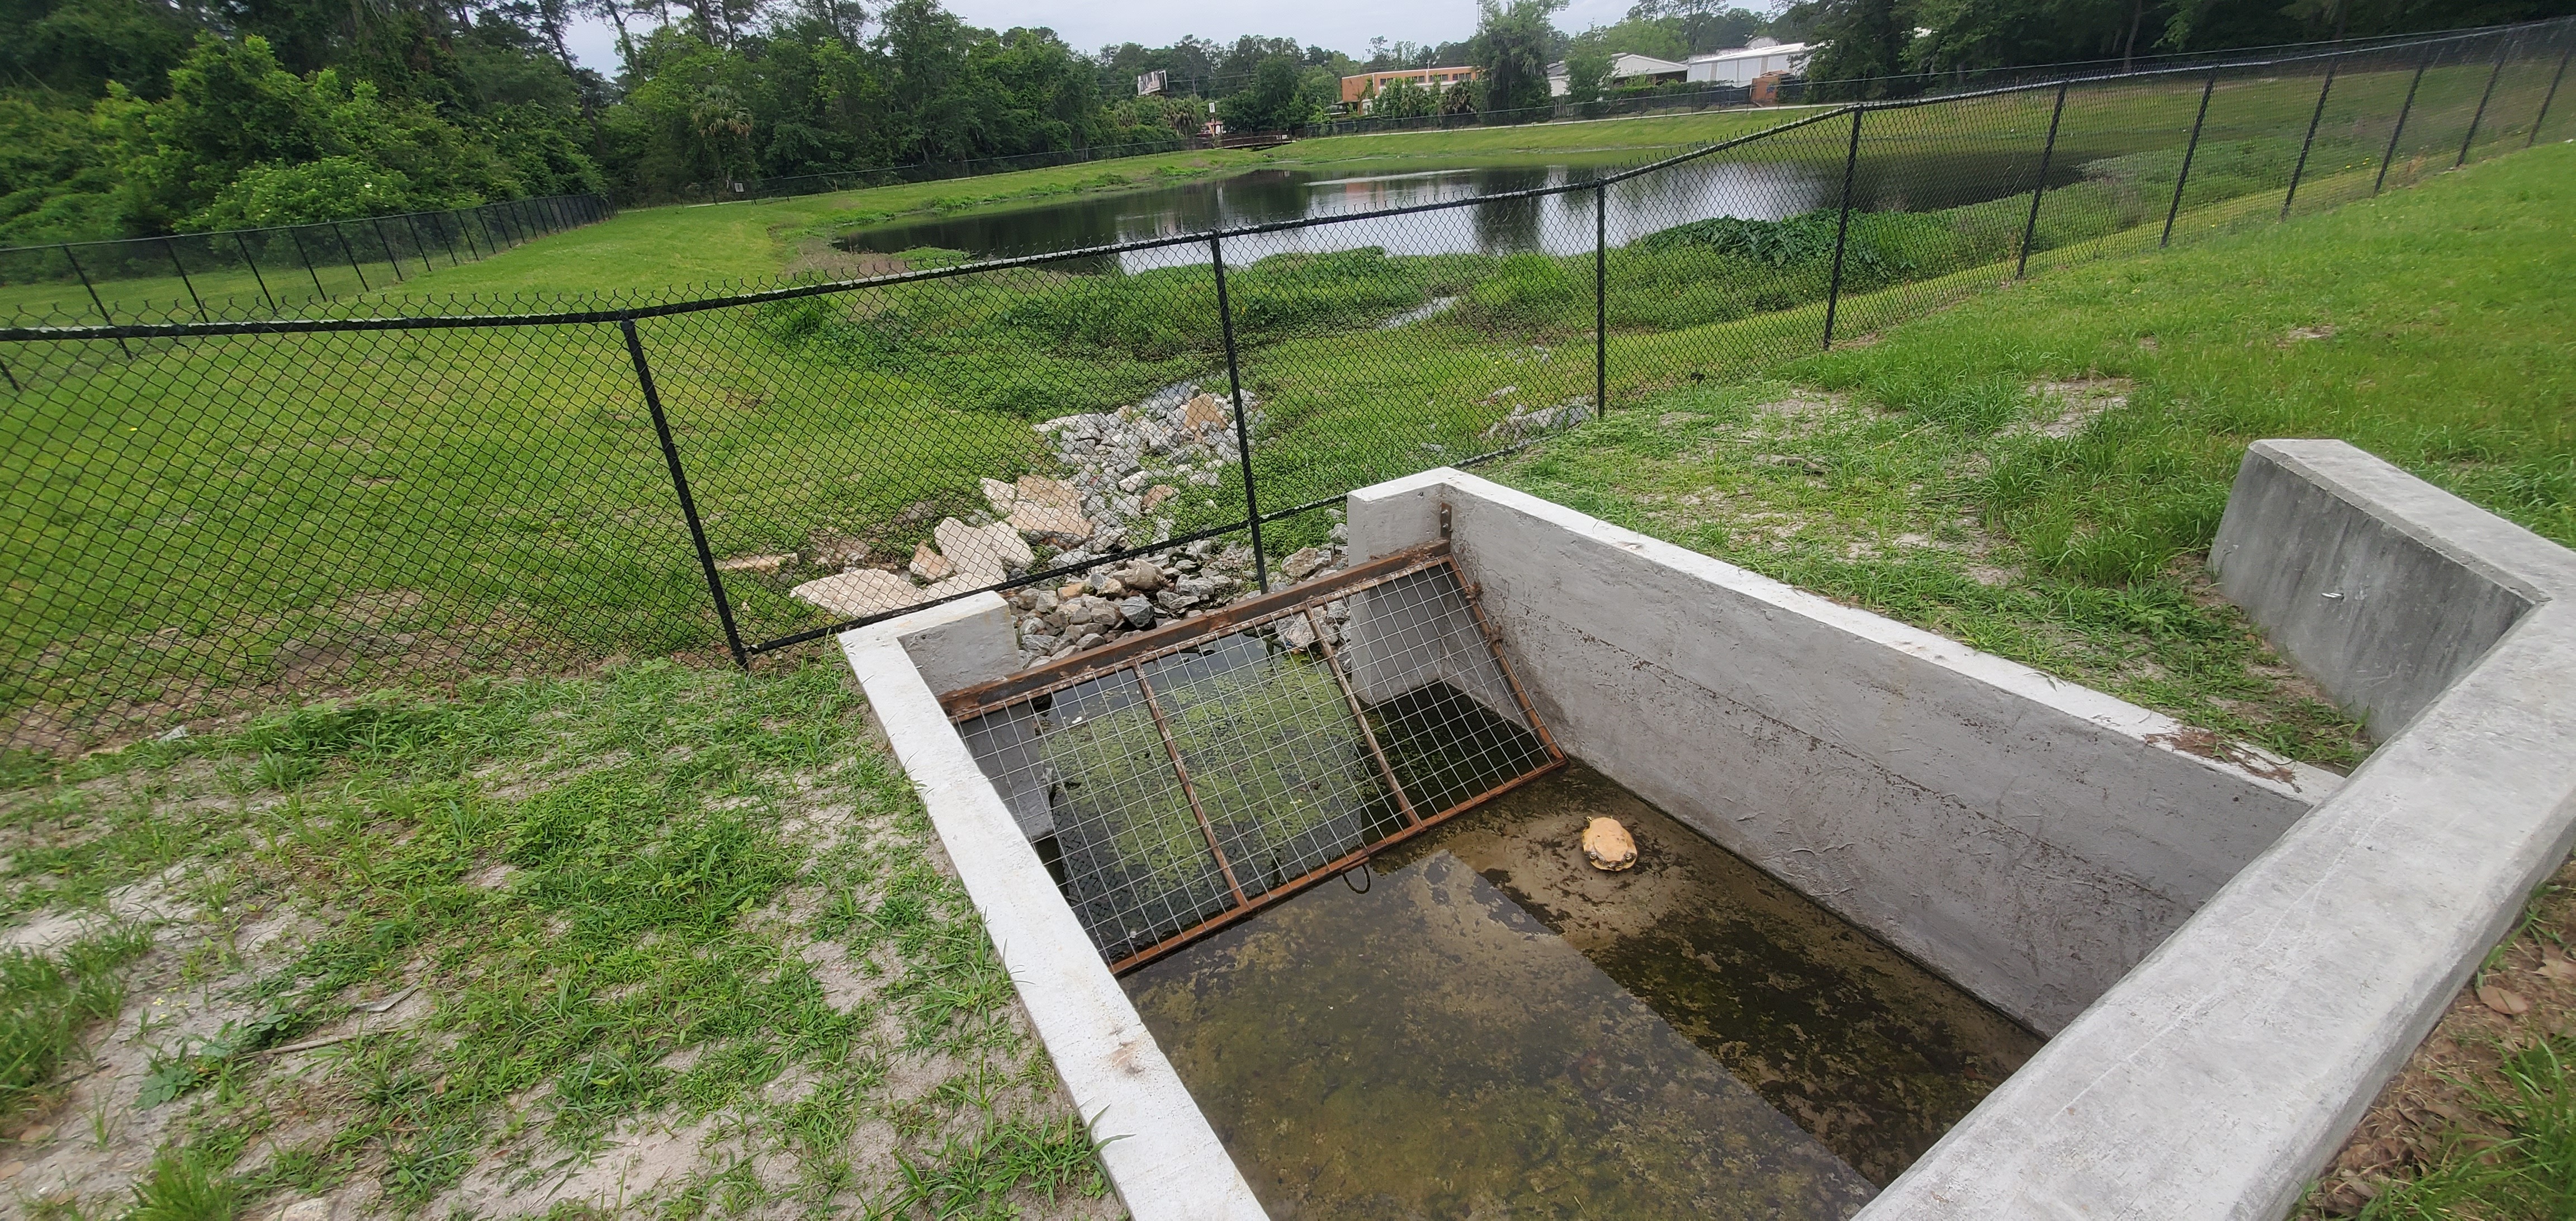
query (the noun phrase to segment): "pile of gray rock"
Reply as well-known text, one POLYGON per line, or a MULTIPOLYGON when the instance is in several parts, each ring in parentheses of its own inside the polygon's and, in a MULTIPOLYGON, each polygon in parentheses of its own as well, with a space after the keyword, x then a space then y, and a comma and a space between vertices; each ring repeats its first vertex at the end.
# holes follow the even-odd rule
MULTIPOLYGON (((1022 588, 1007 595, 1015 616, 1023 667, 1063 658, 1172 619, 1194 617, 1258 592, 1250 549, 1201 539, 1168 553, 1097 566, 1081 577, 1054 586, 1022 588)), ((1273 570, 1273 587, 1310 579, 1339 567, 1345 554, 1339 545, 1304 548, 1279 561, 1273 570)), ((1294 649, 1313 644, 1312 630, 1299 622, 1282 627, 1281 639, 1294 649)))
MULTIPOLYGON (((1174 519, 1155 512, 1189 486, 1215 487, 1240 454, 1229 402, 1183 381, 1116 411, 1063 416, 1032 426, 1050 440, 1068 475, 1061 480, 1031 474, 1011 483, 987 478, 980 483, 991 512, 943 519, 902 567, 857 567, 865 548, 842 571, 792 587, 790 595, 837 614, 856 617, 885 613, 1001 582, 1043 561, 1046 567, 1088 564, 1096 554, 1162 541, 1170 536, 1174 519)), ((1248 393, 1244 398, 1257 425, 1259 412, 1248 393)))
MULTIPOLYGON (((1112 412, 1086 413, 1054 418, 1033 427, 1049 438, 1079 498, 1079 510, 1093 525, 1087 548, 1097 553, 1168 538, 1172 519, 1154 514, 1184 486, 1217 487, 1225 470, 1240 459, 1230 402, 1218 395, 1201 391, 1197 382, 1182 382, 1165 388, 1139 402, 1112 412), (1134 537, 1148 521, 1153 535, 1134 537)), ((1243 396, 1252 426, 1261 421, 1257 400, 1248 392, 1243 396)))
MULTIPOLYGON (((1575 396, 1562 403, 1543 407, 1514 402, 1509 405, 1507 417, 1486 429, 1482 435, 1483 440, 1498 443, 1511 443, 1533 435, 1580 424, 1594 415, 1590 396, 1575 396)), ((1506 387, 1488 398, 1487 402, 1512 397, 1518 387, 1506 387)))
MULTIPOLYGON (((1258 590, 1252 554, 1245 546, 1201 540, 1159 555, 1094 565, 1095 555, 1169 539, 1174 519, 1155 512, 1189 486, 1216 487, 1240 455, 1230 401, 1183 381, 1117 411, 1071 415, 1037 423, 1067 473, 1063 479, 1028 474, 1011 483, 987 478, 979 485, 991 511, 942 519, 902 567, 859 567, 867 549, 855 547, 845 570, 794 586, 791 595, 836 614, 854 617, 882 614, 1000 583, 1032 569, 1083 568, 1079 578, 1010 592, 1024 666, 1064 657, 1174 618, 1200 615, 1258 590)), ((1273 565, 1273 587, 1308 580, 1342 565, 1344 528, 1336 524, 1329 544, 1299 550, 1273 565)), ((1315 634, 1300 618, 1282 622, 1277 636, 1292 648, 1310 647, 1315 634)), ((1328 637, 1338 631, 1339 603, 1326 619, 1328 637)), ((1245 394, 1252 425, 1261 419, 1256 401, 1245 394)))

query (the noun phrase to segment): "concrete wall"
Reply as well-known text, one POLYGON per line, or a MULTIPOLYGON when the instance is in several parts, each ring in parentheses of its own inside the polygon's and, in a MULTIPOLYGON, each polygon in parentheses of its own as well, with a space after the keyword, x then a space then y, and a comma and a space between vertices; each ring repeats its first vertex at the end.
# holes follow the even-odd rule
POLYGON ((1438 504, 1451 505, 1453 545, 1550 729, 1567 751, 2040 1031, 2060 1030, 2337 783, 2331 775, 2245 751, 2214 759, 2204 738, 2157 714, 1451 469, 1355 492, 1348 507, 1353 554, 1380 556, 1438 537, 1438 504))
POLYGON ((1000 677, 1014 669, 1018 656, 1007 607, 996 594, 983 594, 843 634, 841 644, 898 762, 913 783, 1074 1104, 1088 1123, 1110 1180, 1137 1221, 1240 1221, 1265 1215, 1218 1139, 1087 937, 1008 808, 985 777, 937 703, 936 693, 1000 677))
POLYGON ((2320 1170, 2390 1075, 2404 1062, 2576 837, 2576 557, 2339 442, 2261 442, 2249 455, 2223 530, 2225 577, 2301 662, 2396 731, 2336 792, 2233 878, 2148 959, 2069 1026, 1864 1211, 1864 1218, 2279 1218, 2320 1170))
POLYGON ((2273 644, 2383 740, 2393 735, 2471 667, 2545 596, 2531 578, 2564 563, 2564 550, 2339 442, 2261 441, 2248 450, 2209 557, 2222 590, 2264 627, 2273 644))

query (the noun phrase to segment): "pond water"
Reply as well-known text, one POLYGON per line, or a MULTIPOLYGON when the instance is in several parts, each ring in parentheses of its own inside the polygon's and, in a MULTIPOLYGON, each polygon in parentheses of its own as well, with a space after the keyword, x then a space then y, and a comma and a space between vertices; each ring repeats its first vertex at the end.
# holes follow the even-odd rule
POLYGON ((1522 1215, 1847 1218, 2034 1052, 2040 1042, 2015 1024, 1588 769, 1575 764, 1380 857, 1358 885, 1330 882, 1126 977, 1125 988, 1259 1196, 1277 1218, 1522 1215), (1592 815, 1619 817, 1640 845, 1635 869, 1606 875, 1581 862, 1579 831, 1592 815))
MULTIPOLYGON (((854 230, 835 240, 845 250, 889 253, 927 247, 991 256, 1057 251, 1246 226, 1445 202, 1497 193, 1588 182, 1601 167, 1561 164, 1377 174, 1271 169, 1148 189, 1082 196, 1056 203, 945 218, 903 221, 854 230)), ((1378 246, 1396 255, 1540 252, 1571 255, 1593 248, 1596 204, 1588 191, 1560 195, 1506 200, 1429 213, 1367 218, 1310 228, 1228 239, 1229 261, 1246 262, 1275 253, 1378 246)), ((1843 169, 1838 154, 1828 163, 1702 160, 1614 184, 1607 193, 1606 226, 1613 245, 1678 224, 1719 216, 1776 220, 1838 203, 1843 169)), ((1934 159, 1879 154, 1865 159, 1854 184, 1856 206, 1929 210, 1979 202, 2029 189, 2035 156, 1958 154, 1934 159)), ((1117 255, 1117 267, 1126 271, 1207 261, 1204 243, 1117 255)), ((2051 170, 2052 186, 2074 179, 2075 168, 2061 165, 2051 170)))

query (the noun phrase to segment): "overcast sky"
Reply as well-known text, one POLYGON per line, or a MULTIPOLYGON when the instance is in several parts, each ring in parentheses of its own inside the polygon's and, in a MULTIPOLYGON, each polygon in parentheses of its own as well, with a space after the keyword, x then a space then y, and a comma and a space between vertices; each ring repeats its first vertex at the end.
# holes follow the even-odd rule
MULTIPOLYGON (((1475 0, 1413 0, 1409 4, 1375 0, 1302 0, 1297 4, 1254 3, 1243 0, 1120 0, 1069 4, 1059 0, 946 0, 946 7, 970 23, 995 29, 1048 25, 1076 49, 1088 53, 1110 44, 1132 41, 1149 46, 1166 45, 1189 33, 1227 43, 1239 35, 1285 36, 1365 58, 1370 37, 1429 44, 1462 39, 1472 33, 1477 16, 1475 0)), ((588 21, 568 39, 577 59, 586 66, 612 75, 618 67, 613 33, 604 22, 588 21)), ((1620 20, 1632 0, 1575 0, 1554 18, 1561 29, 1577 30, 1620 20)))

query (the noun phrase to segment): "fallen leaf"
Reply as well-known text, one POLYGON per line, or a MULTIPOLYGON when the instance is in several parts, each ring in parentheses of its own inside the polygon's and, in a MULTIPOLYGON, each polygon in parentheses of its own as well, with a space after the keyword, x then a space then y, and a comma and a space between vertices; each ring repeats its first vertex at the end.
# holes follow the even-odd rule
POLYGON ((2566 981, 2576 981, 2576 960, 2571 960, 2553 948, 2543 947, 2542 960, 2539 970, 2542 975, 2553 980, 2566 981))
POLYGON ((2481 985, 2475 989, 2479 1001, 2493 1011, 2511 1016, 2529 1012, 2532 1003, 2520 994, 2497 985, 2481 985))

